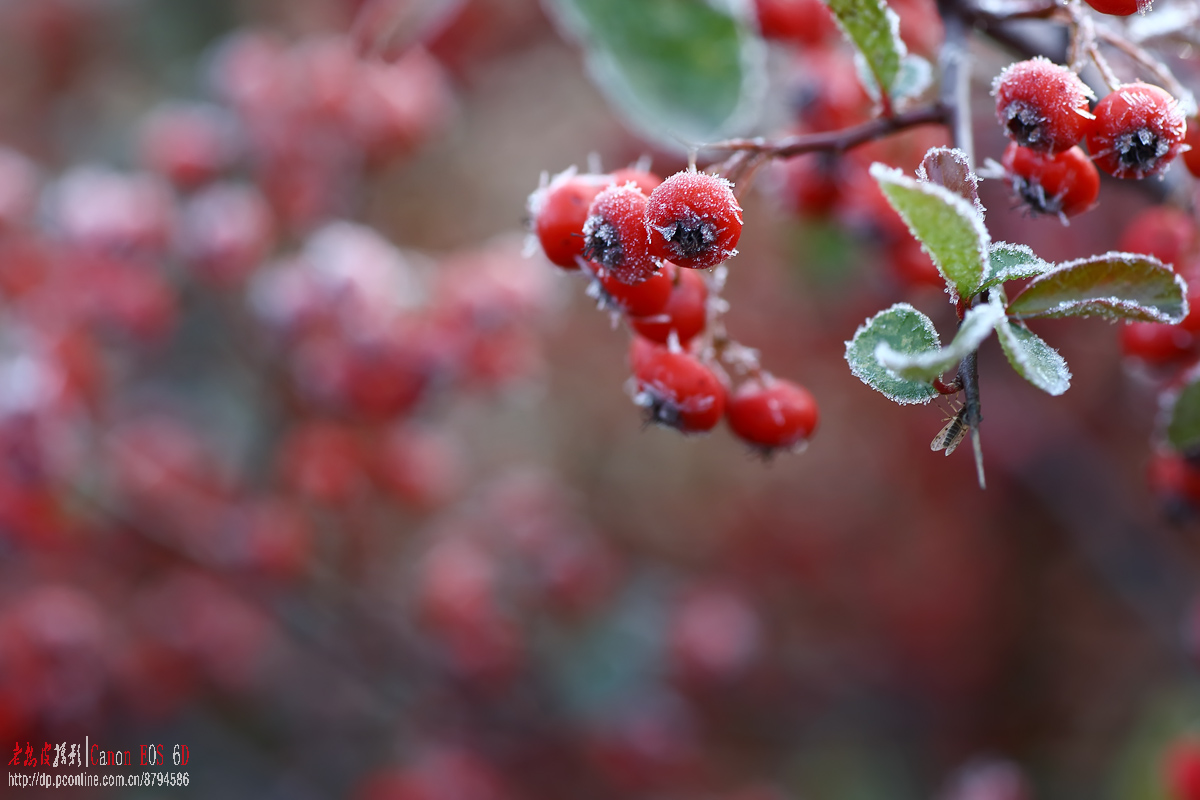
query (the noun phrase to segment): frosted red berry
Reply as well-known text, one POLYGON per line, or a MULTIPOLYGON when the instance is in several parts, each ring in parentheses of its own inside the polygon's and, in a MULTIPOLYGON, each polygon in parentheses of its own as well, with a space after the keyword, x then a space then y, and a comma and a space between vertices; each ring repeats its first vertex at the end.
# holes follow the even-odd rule
POLYGON ((1094 96, 1091 90, 1074 72, 1043 57, 1038 57, 1010 65, 1001 72, 993 84, 997 117, 1008 136, 1019 145, 1041 152, 1056 153, 1074 147, 1085 135, 1094 121, 1088 109, 1088 100, 1094 96))
POLYGON ((609 176, 593 175, 580 175, 569 171, 553 179, 549 185, 533 193, 529 200, 529 212, 535 232, 546 256, 552 263, 567 269, 576 269, 584 248, 583 230, 591 204, 595 198, 610 182, 609 176))
POLYGON ((647 196, 664 181, 661 177, 651 172, 633 167, 628 167, 613 171, 611 178, 611 182, 617 185, 623 185, 632 181, 647 196))
POLYGON ((1109 0, 1086 0, 1087 4, 1097 11, 1106 14, 1120 16, 1128 16, 1143 10, 1148 11, 1151 4, 1151 0, 1109 0))
POLYGON ((1165 90, 1148 84, 1135 83, 1121 87, 1102 99, 1095 109, 1096 121, 1086 136, 1088 149, 1099 168, 1118 178, 1141 178, 1160 173, 1182 150, 1187 126, 1178 102, 1165 90))
POLYGON ((584 239, 583 256, 604 269, 606 273, 622 283, 633 284, 647 279, 657 271, 657 259, 651 255, 645 217, 648 199, 642 191, 631 184, 609 186, 597 195, 589 208, 588 217, 583 229, 584 239))
POLYGON ((651 254, 683 267, 694 268, 713 267, 736 254, 736 247, 742 228, 741 209, 728 181, 709 174, 685 171, 670 176, 651 193, 646 207, 645 224, 650 237, 651 254))
POLYGON ((640 343, 635 340, 631 353, 636 389, 635 401, 647 410, 650 421, 688 433, 709 431, 718 423, 725 411, 726 389, 712 369, 690 354, 672 351, 665 347, 640 343))
POLYGON ((1036 152, 1012 142, 1001 157, 1007 179, 1013 191, 1032 213, 1058 215, 1064 217, 1074 216, 1090 209, 1095 205, 1099 192, 1099 172, 1081 148, 1076 146, 1053 155, 1036 152))
POLYGON ((748 380, 737 389, 728 404, 726 415, 729 426, 739 438, 767 452, 798 447, 808 440, 817 426, 818 418, 818 407, 811 393, 803 387, 791 381, 772 378, 764 380, 748 380))
POLYGON ((668 262, 664 263, 661 270, 645 280, 631 285, 620 282, 603 270, 588 262, 596 281, 594 289, 590 290, 599 302, 601 307, 618 311, 630 317, 641 317, 659 314, 664 310, 672 294, 676 282, 677 268, 668 262))
POLYGON ((631 318, 630 322, 634 330, 643 337, 661 344, 667 343, 672 332, 676 334, 680 343, 684 345, 705 329, 707 321, 707 307, 708 289, 703 277, 690 270, 675 270, 673 285, 665 305, 656 313, 631 318))

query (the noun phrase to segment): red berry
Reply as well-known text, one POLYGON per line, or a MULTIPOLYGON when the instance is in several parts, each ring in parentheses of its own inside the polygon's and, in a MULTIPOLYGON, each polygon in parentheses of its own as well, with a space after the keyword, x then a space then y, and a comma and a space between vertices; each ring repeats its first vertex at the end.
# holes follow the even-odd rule
POLYGON ((180 222, 179 243, 183 255, 198 277, 216 284, 228 286, 244 279, 265 259, 274 242, 274 220, 266 200, 254 187, 223 181, 201 189, 185 204, 180 222))
POLYGON ((25 224, 32 218, 40 188, 41 179, 35 164, 16 151, 0 145, 0 231, 25 224))
POLYGON ((632 284, 648 279, 657 271, 657 264, 649 249, 649 239, 645 221, 647 199, 640 189, 628 184, 610 186, 599 193, 591 204, 583 231, 584 237, 583 256, 595 263, 622 283, 632 284))
POLYGON ((671 332, 675 332, 681 344, 685 344, 703 331, 707 323, 707 286, 702 276, 689 270, 676 270, 674 285, 664 306, 652 316, 635 317, 629 321, 636 332, 647 339, 663 344, 667 343, 671 332))
POLYGON ((663 182, 662 178, 651 172, 632 167, 615 170, 611 176, 611 182, 617 185, 624 185, 632 181, 647 196, 663 182))
POLYGON ((555 177, 548 186, 533 193, 529 199, 529 211, 537 237, 547 258, 554 264, 567 269, 578 269, 577 259, 583 256, 584 242, 583 230, 591 203, 609 182, 608 176, 590 175, 578 175, 568 171, 555 177))
POLYGON ((1167 206, 1152 206, 1141 212, 1129 222, 1118 240, 1118 249, 1125 252, 1149 254, 1166 264, 1178 264, 1200 243, 1196 224, 1190 215, 1179 209, 1167 206))
POLYGON ((762 622, 752 606, 739 592, 710 586, 683 598, 675 610, 668 630, 671 659, 680 677, 688 681, 700 683, 734 679, 744 674, 761 654, 763 638, 762 622))
POLYGON ((1076 146, 1054 155, 1043 154, 1020 146, 1013 142, 1007 148, 1002 158, 1008 181, 1014 192, 1033 214, 1051 214, 1066 217, 1083 213, 1095 205, 1099 191, 1099 173, 1082 149, 1076 146))
POLYGON ((622 283, 603 270, 593 270, 596 281, 594 291, 602 308, 611 308, 632 317, 643 317, 657 315, 663 312, 673 292, 677 279, 678 268, 668 262, 664 262, 662 270, 643 281, 632 285, 622 283))
POLYGON ((1148 84, 1136 83, 1120 87, 1100 101, 1095 110, 1096 120, 1087 136, 1087 146, 1099 168, 1119 178, 1141 178, 1159 173, 1181 152, 1186 129, 1186 122, 1178 102, 1165 90, 1148 84))
POLYGON ((222 109, 202 104, 172 103, 161 106, 152 112, 142 124, 140 135, 141 157, 146 166, 182 187, 191 188, 213 179, 232 165, 237 156, 237 140, 234 123, 222 109))
POLYGON ((1195 336, 1190 332, 1177 325, 1147 322, 1131 322, 1122 327, 1120 337, 1122 352, 1127 356, 1136 357, 1153 364, 1162 364, 1186 357, 1191 353, 1195 344, 1195 336))
POLYGON ((790 381, 771 378, 764 380, 748 380, 740 386, 729 401, 726 416, 730 427, 739 438, 770 453, 779 449, 790 449, 805 443, 815 430, 818 420, 818 408, 812 395, 803 387, 790 381))
POLYGON ((713 267, 736 254, 736 247, 742 227, 741 209, 728 181, 715 176, 696 172, 680 172, 668 178, 652 192, 646 207, 645 224, 650 236, 650 247, 653 254, 683 267, 694 268, 713 267))
POLYGON ((293 428, 279 447, 279 468, 286 482, 301 495, 321 503, 338 504, 350 501, 363 491, 367 479, 365 455, 361 441, 351 429, 334 423, 324 422, 305 422, 293 428))
POLYGON ((945 280, 928 254, 924 250, 919 241, 911 237, 895 240, 888 250, 890 265, 895 276, 907 287, 926 286, 944 288, 945 280))
POLYGON ((1200 739, 1188 737, 1176 741, 1168 751, 1165 760, 1166 779, 1172 800, 1200 800, 1200 739))
POLYGON ((1184 141, 1191 149, 1184 152, 1183 157, 1185 165, 1191 174, 1196 177, 1200 177, 1200 117, 1194 117, 1187 121, 1187 128, 1184 141))
POLYGON ((653 345, 648 349, 635 338, 631 358, 637 387, 636 402, 646 408, 651 421, 686 433, 710 431, 719 421, 724 411, 726 399, 726 389, 712 370, 692 355, 653 345))
POLYGON ((827 6, 819 0, 754 0, 761 34, 766 39, 784 41, 801 45, 817 45, 836 34, 836 24, 827 6))
POLYGON ((842 195, 843 173, 840 159, 835 155, 824 153, 814 153, 785 161, 782 167, 785 202, 799 214, 809 216, 824 216, 830 213, 842 195))
POLYGON ((1086 0, 1088 4, 1095 10, 1105 14, 1121 16, 1128 16, 1140 11, 1149 11, 1151 4, 1151 0, 1086 0))
POLYGON ((1041 152, 1055 153, 1069 149, 1080 141, 1094 122, 1088 110, 1088 100, 1095 96, 1074 72, 1043 57, 1011 64, 1002 71, 993 84, 997 117, 1009 137, 1022 146, 1041 152))

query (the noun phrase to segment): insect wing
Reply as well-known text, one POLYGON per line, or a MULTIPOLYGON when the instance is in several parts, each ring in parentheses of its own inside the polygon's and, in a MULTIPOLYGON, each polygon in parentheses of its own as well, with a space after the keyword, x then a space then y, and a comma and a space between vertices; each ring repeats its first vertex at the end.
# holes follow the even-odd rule
POLYGON ((944 427, 934 438, 930 446, 932 451, 944 450, 946 457, 950 455, 964 439, 969 427, 965 421, 965 416, 960 410, 944 427))

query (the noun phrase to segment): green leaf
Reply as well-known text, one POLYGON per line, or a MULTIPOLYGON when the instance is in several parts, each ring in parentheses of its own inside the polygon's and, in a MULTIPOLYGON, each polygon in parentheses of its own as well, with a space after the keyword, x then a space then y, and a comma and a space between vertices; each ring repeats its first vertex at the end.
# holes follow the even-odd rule
POLYGON ((1062 394, 1069 388, 1071 375, 1066 363, 1059 353, 1021 323, 1013 324, 1006 318, 997 323, 996 328, 1001 347, 1013 368, 1023 377, 1035 386, 1054 396, 1062 394))
POLYGON ((1195 449, 1200 443, 1200 375, 1193 373, 1189 380, 1177 396, 1170 410, 1170 417, 1167 428, 1167 439, 1171 446, 1180 451, 1195 449))
POLYGON ((1113 252, 1062 264, 1035 278, 1008 306, 1008 315, 1022 318, 1039 317, 1093 316, 1178 324, 1187 314, 1186 283, 1167 266, 1148 255, 1113 252))
POLYGON ((871 81, 864 81, 865 87, 877 97, 880 88, 890 96, 906 52, 905 46, 899 35, 899 17, 881 0, 826 0, 845 36, 854 44, 862 58, 871 81))
POLYGON ((880 364, 875 355, 879 347, 885 344, 895 353, 910 355, 938 351, 941 343, 930 319, 907 303, 899 303, 874 316, 859 327, 852 339, 846 343, 845 357, 853 374, 865 383, 895 402, 902 404, 926 403, 938 394, 929 381, 909 380, 897 377, 880 364))
POLYGON ((766 49, 737 4, 727 0, 549 0, 558 20, 585 46, 587 65, 597 86, 638 131, 658 141, 678 147, 706 142, 741 131, 754 123, 764 94, 766 49))
POLYGON ((960 297, 971 297, 979 292, 983 277, 988 268, 988 251, 990 239, 981 214, 972 204, 958 194, 940 185, 907 177, 901 171, 876 162, 870 169, 870 173, 879 183, 884 194, 931 257, 953 292, 960 297))
POLYGON ((994 242, 990 248, 988 271, 984 279, 981 289, 987 289, 1011 280, 1038 276, 1053 268, 1051 264, 1038 257, 1029 246, 1004 242, 994 242))
POLYGON ((909 354, 898 352, 885 340, 876 346, 875 355, 880 364, 897 377, 912 381, 930 381, 957 364, 969 353, 977 349, 1005 314, 1002 306, 997 303, 987 303, 975 307, 967 311, 955 337, 948 346, 935 350, 909 354))

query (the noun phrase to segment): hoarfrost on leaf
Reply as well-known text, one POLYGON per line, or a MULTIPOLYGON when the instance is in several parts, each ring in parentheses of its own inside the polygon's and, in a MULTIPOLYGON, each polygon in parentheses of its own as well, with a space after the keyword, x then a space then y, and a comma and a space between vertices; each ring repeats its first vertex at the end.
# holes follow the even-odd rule
POLYGON ((880 364, 876 357, 877 349, 884 343, 895 353, 910 355, 940 350, 940 341, 930 319, 907 303, 899 303, 869 319, 859 327, 852 339, 846 343, 845 357, 853 374, 865 383, 895 402, 902 404, 926 403, 938 394, 929 381, 909 380, 897 377, 880 364))
POLYGON ((993 242, 989 252, 989 268, 982 285, 981 289, 987 289, 1011 280, 1035 277, 1052 269, 1052 265, 1040 258, 1026 245, 1003 242, 993 242))
POLYGON ((1186 282, 1167 266, 1151 256, 1131 253, 1110 252, 1105 254, 1061 264, 1035 278, 1008 306, 1008 315, 1020 318, 1082 316, 1100 316, 1110 318, 1177 324, 1187 315, 1186 282))
POLYGON ((885 340, 876 345, 875 354, 877 361, 895 377, 912 381, 930 381, 956 365, 968 354, 978 348, 1005 314, 1003 307, 997 302, 989 302, 968 310, 954 339, 946 347, 914 353, 903 353, 896 350, 885 340))
POLYGON ((997 324, 996 328, 1001 347, 1015 371, 1035 386, 1053 396, 1061 395, 1069 388, 1071 375, 1065 361, 1057 351, 1021 323, 1012 323, 1005 317, 997 324))
POLYGON ((955 297, 970 297, 978 293, 988 268, 990 238, 980 213, 973 204, 958 194, 942 186, 908 177, 899 170, 877 162, 870 167, 870 174, 879 184, 885 196, 935 263, 955 297))

